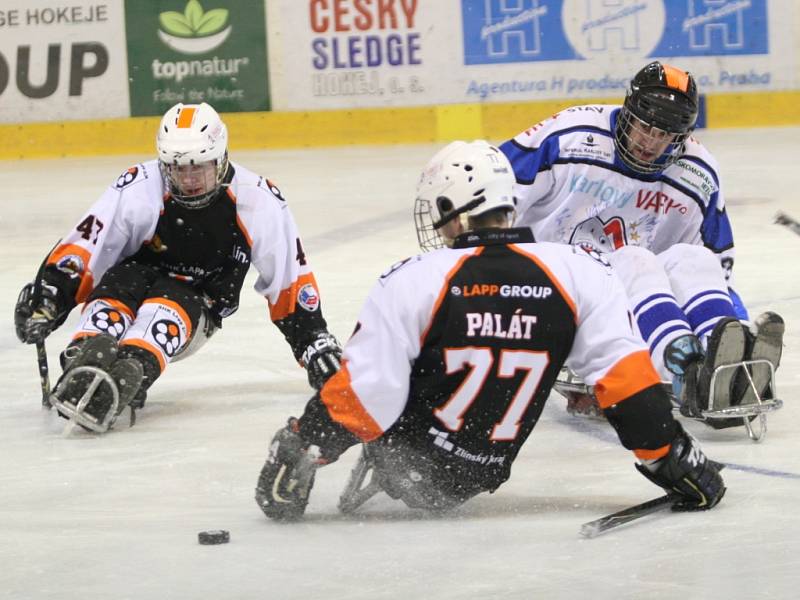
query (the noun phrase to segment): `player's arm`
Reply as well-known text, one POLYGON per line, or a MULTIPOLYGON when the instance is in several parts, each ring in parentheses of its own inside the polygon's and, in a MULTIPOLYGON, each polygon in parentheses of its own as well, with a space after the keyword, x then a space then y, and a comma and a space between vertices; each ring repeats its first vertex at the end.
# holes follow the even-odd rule
POLYGON ((600 408, 617 433, 623 446, 633 451, 641 463, 636 467, 653 482, 682 497, 676 507, 687 510, 701 510, 713 507, 724 496, 725 488, 717 464, 707 459, 698 445, 672 416, 670 400, 651 361, 643 342, 633 334, 627 310, 627 302, 622 285, 614 274, 601 268, 584 270, 584 281, 577 299, 578 327, 568 365, 589 384, 593 386, 600 408))
POLYGON ((46 257, 34 282, 27 284, 20 293, 15 310, 15 327, 19 339, 25 343, 36 343, 42 340, 65 321, 70 311, 84 301, 106 269, 117 261, 126 248, 131 235, 131 229, 120 209, 123 194, 118 187, 112 185, 78 221, 46 257))
POLYGON ((398 419, 405 407, 408 396, 411 362, 419 351, 416 323, 393 313, 391 296, 386 296, 376 286, 362 311, 355 331, 345 346, 342 367, 308 403, 300 419, 293 419, 273 436, 268 459, 260 474, 256 490, 256 502, 268 517, 278 519, 293 519, 303 515, 311 485, 300 485, 304 482, 313 482, 313 477, 308 474, 318 466, 334 461, 351 446, 376 439, 398 419))
POLYGON ((377 284, 364 305, 354 332, 345 347, 342 367, 309 402, 299 422, 300 434, 310 442, 326 448, 328 457, 336 456, 355 443, 373 441, 391 427, 401 415, 407 403, 412 362, 419 352, 419 338, 423 330, 418 320, 405 316, 397 310, 398 298, 389 298, 394 294, 377 284))
POLYGON ((517 203, 517 214, 521 215, 530 207, 549 194, 555 182, 552 172, 552 167, 559 155, 558 129, 556 119, 552 117, 526 130, 498 147, 506 155, 514 170, 516 181, 514 192, 517 203))
POLYGON ((703 245, 716 254, 722 268, 736 315, 739 319, 748 320, 748 313, 741 298, 735 290, 733 271, 735 252, 733 233, 727 212, 724 193, 720 183, 716 162, 705 150, 695 150, 697 156, 692 156, 685 159, 694 168, 684 171, 683 176, 693 189, 703 207, 702 221, 688 224, 679 241, 703 245))
POLYGON ((340 366, 341 346, 334 336, 330 333, 322 313, 320 294, 317 283, 308 261, 296 225, 285 201, 275 198, 270 202, 278 202, 278 208, 269 214, 259 213, 261 218, 251 220, 252 250, 252 261, 259 273, 255 291, 267 298, 271 319, 284 336, 296 360, 306 369, 310 385, 317 390, 340 366))
POLYGON ((748 319, 748 314, 743 302, 734 288, 733 268, 735 259, 735 250, 732 229, 721 190, 713 194, 701 227, 701 235, 702 243, 716 254, 721 265, 737 317, 744 320, 748 319))

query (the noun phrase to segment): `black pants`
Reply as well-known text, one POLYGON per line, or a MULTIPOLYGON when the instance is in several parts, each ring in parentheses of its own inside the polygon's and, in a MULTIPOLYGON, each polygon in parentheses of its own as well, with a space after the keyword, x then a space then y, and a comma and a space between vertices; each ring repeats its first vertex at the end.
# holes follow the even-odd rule
POLYGON ((392 498, 402 500, 408 507, 437 511, 449 510, 458 506, 479 493, 489 490, 484 486, 454 469, 439 458, 412 448, 394 438, 390 440, 379 440, 366 446, 367 458, 373 462, 377 479, 381 487, 392 498))
POLYGON ((125 261, 112 267, 106 272, 87 299, 87 303, 97 299, 109 298, 120 302, 129 308, 133 314, 137 313, 141 305, 145 300, 153 298, 166 298, 179 305, 188 315, 193 330, 197 327, 204 305, 203 294, 186 283, 168 276, 150 266, 132 261, 125 261))

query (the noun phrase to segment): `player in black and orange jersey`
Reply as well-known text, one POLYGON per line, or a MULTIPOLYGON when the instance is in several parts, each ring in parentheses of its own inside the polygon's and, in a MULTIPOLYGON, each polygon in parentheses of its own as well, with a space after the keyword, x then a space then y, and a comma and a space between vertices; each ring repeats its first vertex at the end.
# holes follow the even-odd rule
POLYGON ((512 169, 504 154, 486 142, 454 142, 435 155, 424 170, 418 188, 415 216, 421 246, 441 248, 396 264, 379 279, 366 300, 353 335, 345 346, 342 367, 308 403, 303 415, 277 432, 257 484, 256 501, 268 518, 295 519, 304 513, 317 465, 334 460, 351 445, 364 443, 363 453, 339 508, 351 511, 379 489, 413 507, 437 510, 451 508, 482 492, 495 490, 509 478, 514 459, 534 428, 559 371, 565 363, 594 387, 601 406, 625 447, 633 450, 640 462, 638 469, 654 482, 681 495, 680 509, 709 509, 718 503, 726 490, 717 468, 671 416, 671 406, 643 342, 631 329, 623 286, 605 262, 578 247, 534 242, 529 228, 508 228, 514 210, 512 169), (371 471, 369 486, 361 487, 371 471))
POLYGON ((73 341, 61 357, 65 370, 50 399, 60 413, 92 431, 105 432, 125 406, 141 407, 146 390, 171 361, 191 355, 238 307, 240 292, 251 263, 259 271, 255 290, 269 301, 271 319, 283 333, 297 360, 306 368, 310 384, 317 388, 339 367, 340 345, 327 330, 316 282, 304 252, 293 216, 283 196, 272 182, 229 160, 227 128, 213 107, 204 103, 197 105, 176 104, 162 117, 157 136, 158 159, 139 164, 125 171, 50 254, 36 283, 24 286, 15 309, 16 334, 25 343, 39 343, 60 324, 77 304, 86 303, 73 341))

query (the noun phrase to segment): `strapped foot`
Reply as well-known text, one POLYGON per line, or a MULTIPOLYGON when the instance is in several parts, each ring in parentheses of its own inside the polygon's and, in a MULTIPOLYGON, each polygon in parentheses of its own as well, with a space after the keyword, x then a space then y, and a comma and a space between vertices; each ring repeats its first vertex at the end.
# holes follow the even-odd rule
POLYGON ((755 332, 747 331, 747 347, 745 355, 745 360, 754 362, 746 367, 752 378, 748 378, 744 369, 740 370, 735 380, 732 405, 749 405, 758 403, 763 399, 773 397, 773 375, 780 363, 782 353, 785 324, 781 316, 773 312, 765 312, 758 316, 754 323, 755 332))
POLYGON ((132 359, 117 360, 118 349, 116 340, 110 336, 98 335, 71 345, 65 353, 64 371, 51 396, 51 403, 57 408, 59 415, 70 420, 70 424, 75 423, 91 431, 102 433, 108 430, 124 407, 133 399, 142 381, 142 366, 132 359))
MULTIPOLYGON (((687 416, 703 420, 716 429, 718 419, 708 418, 709 414, 719 409, 729 407, 732 393, 733 381, 737 371, 736 366, 724 368, 729 365, 735 365, 741 362, 745 353, 745 331, 741 322, 732 318, 724 318, 717 323, 708 339, 705 359, 701 362, 696 360, 686 368, 681 394, 681 413, 687 416)), ((741 420, 736 418, 737 424, 741 424, 741 420)))

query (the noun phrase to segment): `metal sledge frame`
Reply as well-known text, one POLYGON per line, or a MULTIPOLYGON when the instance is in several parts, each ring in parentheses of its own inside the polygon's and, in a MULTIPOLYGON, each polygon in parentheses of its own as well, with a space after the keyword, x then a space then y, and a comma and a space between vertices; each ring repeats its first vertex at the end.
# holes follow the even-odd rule
POLYGON ((776 397, 775 376, 775 367, 771 362, 765 359, 754 359, 730 365, 721 365, 715 369, 710 382, 710 391, 714 391, 717 376, 723 371, 742 367, 755 398, 755 402, 737 406, 717 407, 714 396, 709 393, 709 404, 711 408, 700 413, 703 418, 712 419, 732 418, 741 417, 749 438, 756 442, 763 440, 767 431, 767 413, 776 411, 783 406, 783 401, 776 397), (756 386, 749 368, 755 365, 767 365, 770 375, 767 389, 771 390, 772 398, 766 399, 762 398, 756 386), (750 417, 757 417, 759 422, 758 428, 753 428, 750 417))
POLYGON ((343 514, 351 514, 362 505, 370 498, 383 490, 376 480, 375 475, 374 467, 369 460, 366 447, 362 445, 360 454, 355 466, 353 467, 347 483, 340 496, 338 507, 343 514), (369 475, 369 481, 365 486, 364 483, 369 475))
MULTIPOLYGON (((775 379, 775 366, 767 359, 754 359, 717 367, 712 374, 709 386, 709 408, 700 412, 699 417, 703 419, 720 419, 741 418, 748 436, 754 442, 762 441, 766 437, 767 427, 767 413, 773 412, 783 407, 783 401, 777 398, 775 379), (721 406, 713 394, 718 376, 722 371, 742 368, 747 378, 749 386, 755 397, 755 402, 737 406, 721 406), (763 398, 756 386, 749 368, 756 365, 767 365, 769 370, 768 388, 771 392, 772 398, 763 398), (758 426, 754 427, 750 420, 758 419, 758 426)), ((594 395, 592 387, 584 383, 566 368, 561 372, 566 374, 565 379, 558 379, 554 385, 554 389, 567 399, 571 394, 594 395)), ((684 416, 695 418, 680 411, 680 406, 672 391, 671 384, 663 383, 672 401, 675 411, 684 416)))
POLYGON ((116 383, 110 375, 101 369, 93 366, 81 366, 72 369, 67 377, 49 396, 50 404, 69 419, 69 423, 65 426, 64 433, 67 434, 77 424, 96 433, 104 433, 111 427, 117 416, 117 410, 119 406, 119 391, 116 383), (104 382, 110 386, 112 391, 112 404, 101 422, 83 411, 91 400, 99 386, 104 382), (83 373, 93 374, 93 380, 76 404, 62 400, 58 395, 60 389, 64 387, 76 376, 83 373))

